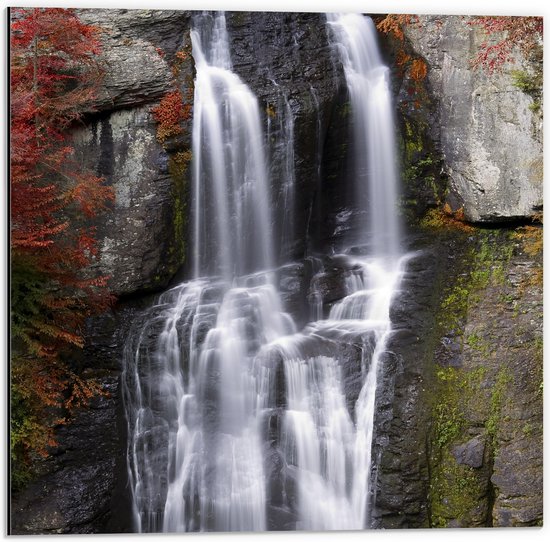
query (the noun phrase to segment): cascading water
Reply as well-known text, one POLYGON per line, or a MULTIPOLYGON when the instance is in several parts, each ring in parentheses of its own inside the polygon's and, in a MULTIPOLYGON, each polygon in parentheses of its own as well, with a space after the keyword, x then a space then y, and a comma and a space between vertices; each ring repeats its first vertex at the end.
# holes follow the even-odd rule
POLYGON ((292 319, 283 313, 268 270, 273 266, 269 189, 258 102, 250 90, 232 70, 224 16, 199 15, 191 34, 196 70, 193 137, 194 173, 194 268, 196 279, 160 297, 157 315, 146 323, 126 356, 126 402, 129 421, 129 465, 137 527, 140 531, 231 530, 264 530, 266 493, 258 412, 258 379, 253 370, 254 355, 261 345, 294 331, 292 319), (157 323, 163 328, 155 344, 144 346, 146 336, 157 323), (256 276, 243 274, 263 269, 256 276))
POLYGON ((360 214, 367 214, 369 226, 361 228, 358 244, 371 246, 370 254, 378 257, 387 256, 396 262, 400 253, 399 241, 400 235, 397 214, 397 175, 392 102, 389 81, 389 68, 383 64, 378 48, 375 27, 371 19, 355 14, 328 14, 327 19, 334 37, 334 42, 343 66, 353 113, 354 154, 355 166, 353 170, 356 204, 360 214))
POLYGON ((379 61, 372 22, 359 15, 328 15, 328 22, 346 74, 354 116, 355 144, 368 146, 366 162, 357 161, 356 186, 369 193, 371 225, 361 242, 369 248, 365 256, 339 255, 346 270, 346 296, 331 307, 328 319, 323 319, 322 293, 315 285, 325 271, 320 259, 310 290, 315 319, 299 334, 291 317, 285 313, 276 287, 273 231, 286 231, 271 224, 273 200, 268 181, 260 108, 253 93, 232 70, 225 16, 205 14, 195 17, 192 40, 196 71, 193 135, 193 279, 165 292, 145 315, 145 323, 134 328, 125 346, 123 394, 128 424, 128 471, 136 530, 141 532, 218 531, 254 531, 270 529, 360 529, 368 526, 377 376, 390 327, 389 308, 400 278, 399 233, 394 210, 396 185, 387 69, 379 61), (343 351, 357 345, 360 386, 352 402, 346 386, 350 363, 343 351), (369 141, 373 131, 383 129, 376 137, 384 152, 369 141), (364 108, 363 101, 377 102, 364 108))
POLYGON ((284 214, 284 220, 281 220, 281 234, 279 256, 281 262, 287 261, 294 248, 295 234, 296 187, 294 142, 294 118, 288 97, 282 90, 275 80, 271 80, 273 86, 277 89, 278 99, 275 105, 275 112, 272 105, 267 120, 268 140, 271 140, 271 130, 279 134, 272 145, 272 156, 278 160, 281 171, 281 189, 280 198, 276 205, 284 214))
POLYGON ((274 264, 270 199, 261 120, 257 99, 251 91, 231 69, 228 38, 223 15, 214 19, 212 33, 208 35, 206 24, 199 21, 191 36, 196 69, 193 130, 194 192, 195 201, 194 218, 194 261, 196 277, 219 272, 227 278, 242 275, 252 270, 272 268, 274 264))

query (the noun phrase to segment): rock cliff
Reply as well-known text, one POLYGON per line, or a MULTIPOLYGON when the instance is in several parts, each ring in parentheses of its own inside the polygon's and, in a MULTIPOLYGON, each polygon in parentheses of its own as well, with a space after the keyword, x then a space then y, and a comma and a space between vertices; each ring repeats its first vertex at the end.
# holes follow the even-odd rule
MULTIPOLYGON (((418 25, 408 25, 406 36, 415 51, 426 60, 428 67, 428 78, 431 95, 435 102, 434 114, 430 119, 431 133, 442 154, 450 188, 448 200, 453 210, 462 208, 467 219, 474 222, 504 222, 531 217, 542 209, 542 118, 540 100, 522 89, 521 80, 527 78, 535 84, 537 76, 541 87, 542 55, 535 52, 529 59, 516 52, 513 64, 505 64, 503 69, 492 74, 481 68, 472 68, 472 62, 481 45, 489 39, 480 28, 468 24, 472 18, 457 16, 420 16, 418 25)), ((531 89, 538 93, 542 89, 531 89)))
POLYGON ((422 527, 534 526, 542 523, 542 230, 531 226, 517 230, 455 230, 429 226, 410 238, 412 254, 402 288, 392 307, 392 319, 395 331, 387 347, 397 361, 385 365, 382 377, 384 391, 393 395, 389 405, 383 393, 379 401, 393 412, 389 417, 383 410, 377 440, 380 456, 376 477, 377 485, 373 517, 374 525, 387 528, 422 527))
POLYGON ((100 272, 110 277, 110 286, 115 296, 160 289, 167 285, 184 262, 185 242, 183 220, 187 196, 186 179, 176 179, 170 170, 170 153, 190 151, 189 125, 184 126, 184 132, 168 151, 156 138, 157 128, 152 112, 167 93, 179 87, 183 95, 192 91, 192 58, 178 65, 178 73, 173 70, 175 54, 189 47, 189 13, 176 11, 132 10, 79 10, 79 14, 83 21, 101 28, 102 51, 98 61, 105 69, 104 77, 83 126, 74 128, 73 140, 78 160, 101 176, 114 188, 115 202, 112 210, 96 221, 100 243, 100 272))

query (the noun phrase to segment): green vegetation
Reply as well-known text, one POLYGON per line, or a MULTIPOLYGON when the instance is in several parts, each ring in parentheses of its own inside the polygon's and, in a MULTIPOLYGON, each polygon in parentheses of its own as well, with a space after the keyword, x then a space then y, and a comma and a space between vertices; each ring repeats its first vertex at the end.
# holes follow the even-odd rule
POLYGON ((465 343, 472 349, 478 352, 484 356, 484 357, 488 357, 490 354, 490 347, 482 337, 476 333, 472 333, 466 337, 465 343))
POLYGON ((346 102, 340 106, 340 115, 342 119, 344 119, 348 117, 352 114, 352 106, 350 101, 346 102))
POLYGON ((429 127, 422 115, 422 111, 416 111, 411 115, 403 113, 402 137, 400 141, 401 153, 403 160, 402 178, 405 186, 405 191, 401 205, 405 213, 411 222, 416 222, 418 216, 424 213, 423 205, 440 205, 445 197, 447 189, 445 179, 440 176, 441 164, 441 159, 434 149, 429 134, 429 127))
POLYGON ((442 448, 455 441, 460 434, 464 423, 463 415, 457 406, 452 404, 449 402, 442 402, 437 404, 434 410, 435 442, 438 447, 442 448))
POLYGON ((464 410, 470 402, 479 400, 482 391, 481 386, 487 370, 483 367, 467 372, 451 367, 437 370, 436 379, 437 394, 433 410, 433 421, 431 445, 430 506, 430 519, 432 527, 447 527, 451 518, 459 521, 467 519, 475 507, 475 504, 484 491, 483 482, 477 471, 469 466, 458 464, 452 453, 454 446, 467 441, 472 437, 467 433, 468 424, 464 410))
POLYGON ((444 528, 449 526, 449 519, 454 518, 460 519, 468 517, 472 510, 472 504, 477 502, 484 489, 474 469, 470 467, 457 464, 454 458, 447 450, 440 459, 442 467, 432 474, 432 483, 430 487, 431 498, 431 527, 444 528))
POLYGON ((526 73, 528 72, 517 70, 513 70, 510 72, 512 77, 514 86, 525 93, 529 94, 540 91, 542 81, 539 74, 534 75, 526 73))
MULTIPOLYGON (((510 243, 499 243, 497 238, 491 232, 477 231, 478 242, 476 246, 470 250, 465 263, 465 272, 460 274, 442 301, 439 324, 444 333, 453 333, 459 335, 463 335, 463 325, 468 309, 478 301, 478 292, 492 284, 497 285, 503 284, 505 279, 504 268, 512 255, 513 247, 510 243)), ((469 341, 475 341, 475 338, 470 338, 469 341)))
POLYGON ((538 70, 534 73, 531 74, 520 70, 512 70, 510 73, 515 87, 531 97, 534 101, 530 104, 529 109, 536 113, 540 111, 541 107, 542 85, 543 84, 542 77, 542 71, 538 70))
POLYGON ((450 337, 461 345, 460 356, 473 357, 474 362, 463 361, 460 367, 439 367, 435 373, 433 398, 430 458, 430 522, 432 527, 447 527, 452 519, 452 525, 483 525, 484 514, 479 507, 479 502, 487 492, 485 466, 477 469, 458 463, 452 452, 458 446, 471 440, 472 415, 478 425, 480 438, 487 438, 486 443, 493 454, 496 448, 496 438, 506 391, 511 381, 510 372, 504 367, 494 370, 495 348, 488 342, 481 327, 465 332, 468 312, 477 308, 483 290, 504 285, 506 280, 506 266, 512 255, 514 246, 508 234, 472 229, 468 239, 475 238, 475 246, 466 252, 466 257, 455 271, 455 282, 448 287, 441 302, 438 320, 438 335, 450 337))
POLYGON ((498 424, 501 417, 501 413, 503 401, 503 397, 506 389, 511 380, 511 376, 509 372, 506 368, 501 368, 498 373, 494 384, 492 388, 490 399, 490 414, 485 424, 488 434, 492 441, 494 452, 496 448, 496 436, 498 428, 498 424))

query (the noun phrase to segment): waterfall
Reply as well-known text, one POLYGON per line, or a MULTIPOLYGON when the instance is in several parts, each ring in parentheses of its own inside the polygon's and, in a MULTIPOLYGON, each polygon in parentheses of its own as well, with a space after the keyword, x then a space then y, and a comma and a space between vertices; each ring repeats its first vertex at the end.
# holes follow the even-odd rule
POLYGON ((274 263, 274 255, 269 187, 259 108, 256 97, 231 69, 228 38, 223 15, 214 18, 212 32, 206 23, 200 23, 190 32, 196 69, 193 130, 194 188, 194 264, 196 277, 219 272, 228 279, 254 270, 271 268, 274 263))
POLYGON ((268 140, 273 141, 271 145, 271 154, 272 164, 275 168, 280 178, 281 192, 276 205, 284 214, 284 219, 280 220, 281 226, 278 261, 283 262, 288 261, 290 256, 293 252, 296 234, 295 227, 296 196, 295 159, 294 144, 295 146, 294 127, 295 120, 289 101, 288 95, 284 93, 280 86, 275 80, 270 78, 272 84, 277 90, 277 100, 274 105, 270 105, 267 121, 268 140))
POLYGON ((399 228, 397 204, 397 177, 393 114, 388 67, 383 64, 378 47, 375 26, 370 18, 351 13, 347 14, 327 14, 327 20, 333 34, 333 39, 343 66, 352 109, 355 152, 354 157, 354 194, 359 211, 367 211, 368 226, 361 229, 360 243, 370 245, 372 254, 380 257, 386 256, 395 261, 399 254, 399 228))
MULTIPOLYGON (((283 232, 283 245, 292 241, 294 222, 289 220, 290 230, 273 223, 275 195, 270 190, 263 126, 270 120, 263 118, 255 95, 233 70, 224 14, 196 15, 191 34, 196 70, 193 128, 193 278, 161 294, 156 302, 133 327, 125 346, 122 385, 128 432, 127 460, 135 529, 140 532, 227 531, 258 531, 270 529, 342 530, 368 528, 372 489, 371 476, 378 373, 391 329, 389 310, 402 273, 399 255, 399 230, 395 212, 396 178, 387 69, 380 62, 372 22, 360 15, 326 16, 345 71, 351 98, 356 146, 365 146, 355 165, 357 193, 369 193, 360 202, 372 219, 360 243, 370 248, 361 257, 351 244, 346 254, 331 256, 341 266, 346 294, 326 311, 320 283, 334 265, 326 265, 326 257, 311 257, 315 270, 309 292, 313 320, 299 333, 291 316, 285 312, 276 284, 275 232, 283 232), (356 376, 360 384, 353 395, 345 383, 356 376)), ((288 144, 283 167, 288 174, 284 205, 294 201, 294 148, 288 144)), ((294 119, 287 119, 286 134, 294 134, 294 119)), ((284 94, 285 118, 292 113, 284 94)))

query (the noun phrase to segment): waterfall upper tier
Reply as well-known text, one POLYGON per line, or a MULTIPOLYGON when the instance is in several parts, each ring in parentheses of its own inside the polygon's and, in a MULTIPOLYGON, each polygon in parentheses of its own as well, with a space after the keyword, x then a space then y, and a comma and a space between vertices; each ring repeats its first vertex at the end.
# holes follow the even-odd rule
POLYGON ((397 158, 394 132, 395 128, 388 67, 383 64, 378 47, 376 30, 372 19, 355 14, 327 14, 327 20, 333 34, 334 44, 343 66, 351 104, 353 132, 354 164, 352 171, 355 201, 358 216, 360 233, 355 243, 369 246, 370 255, 395 259, 400 255, 400 230, 397 205, 398 181, 397 158))
POLYGON ((265 157, 264 138, 258 101, 247 85, 231 70, 228 40, 224 17, 220 15, 213 18, 213 30, 206 24, 199 24, 191 33, 196 69, 193 132, 193 209, 194 239, 193 264, 195 277, 220 274, 228 278, 241 275, 251 271, 273 267, 274 259, 271 212, 271 197, 265 157))

